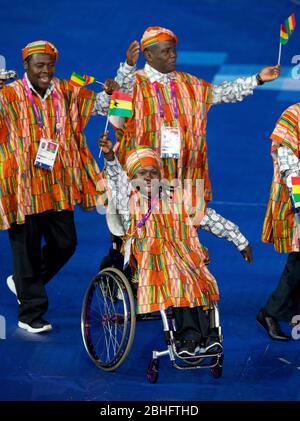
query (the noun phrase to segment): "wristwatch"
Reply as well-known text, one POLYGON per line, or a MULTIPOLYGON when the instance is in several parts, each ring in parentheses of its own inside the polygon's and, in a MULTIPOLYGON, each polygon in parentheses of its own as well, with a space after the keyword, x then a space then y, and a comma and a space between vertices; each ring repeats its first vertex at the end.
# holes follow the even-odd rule
POLYGON ((258 85, 263 85, 264 83, 264 82, 261 77, 259 73, 257 73, 256 76, 256 78, 258 85))

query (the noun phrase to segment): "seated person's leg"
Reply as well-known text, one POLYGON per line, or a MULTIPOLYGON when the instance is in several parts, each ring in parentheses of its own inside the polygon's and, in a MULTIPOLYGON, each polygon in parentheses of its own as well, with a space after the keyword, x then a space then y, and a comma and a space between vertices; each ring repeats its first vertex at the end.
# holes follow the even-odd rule
POLYGON ((195 353, 203 341, 203 339, 207 337, 209 326, 209 321, 205 313, 201 307, 194 308, 184 307, 173 308, 175 320, 176 330, 176 338, 180 341, 179 355, 184 356, 195 355, 195 353))
POLYGON ((219 340, 217 330, 210 328, 210 316, 208 311, 202 310, 204 309, 200 306, 193 308, 185 307, 173 308, 176 328, 176 337, 180 343, 178 354, 182 356, 186 356, 195 355, 201 345, 209 352, 217 352, 218 348, 221 346, 219 340))

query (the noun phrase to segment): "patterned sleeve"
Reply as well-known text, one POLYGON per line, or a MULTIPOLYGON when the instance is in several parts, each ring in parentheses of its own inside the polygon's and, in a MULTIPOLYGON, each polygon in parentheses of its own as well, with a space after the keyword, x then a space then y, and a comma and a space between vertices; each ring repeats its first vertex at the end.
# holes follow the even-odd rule
MULTIPOLYGON (((136 66, 131 66, 126 63, 120 63, 120 65, 116 75, 115 80, 120 86, 120 91, 132 94, 135 77, 136 66)), ((107 115, 111 97, 104 90, 96 95, 96 100, 95 105, 93 110, 93 114, 107 115)))
POLYGON ((274 152, 280 145, 288 148, 294 153, 298 153, 299 141, 299 131, 298 127, 299 123, 300 108, 300 104, 294 104, 283 112, 283 113, 277 122, 275 128, 270 137, 272 141, 272 152, 274 152))
POLYGON ((110 189, 114 206, 116 212, 120 217, 123 226, 126 232, 129 228, 131 220, 130 213, 130 205, 129 203, 131 186, 129 182, 126 174, 123 170, 117 158, 112 161, 105 161, 105 173, 110 189))
POLYGON ((234 102, 241 101, 247 96, 253 94, 253 90, 257 85, 256 75, 249 77, 243 77, 239 78, 232 82, 225 82, 219 85, 213 85, 213 96, 212 103, 215 104, 234 102))
POLYGON ((277 157, 278 167, 281 175, 284 181, 289 188, 292 186, 291 181, 291 177, 300 175, 300 164, 299 160, 293 152, 288 148, 284 146, 280 146, 277 151, 277 157))
POLYGON ((120 63, 116 78, 115 79, 118 84, 119 84, 120 88, 121 91, 124 92, 128 93, 132 96, 135 78, 136 66, 131 66, 127 64, 127 62, 123 63, 120 63))
POLYGON ((206 208, 206 213, 204 217, 201 222, 200 227, 205 230, 217 236, 217 237, 226 239, 234 244, 238 249, 240 251, 244 250, 249 244, 248 240, 244 237, 240 231, 238 226, 216 213, 216 211, 210 208, 206 208))

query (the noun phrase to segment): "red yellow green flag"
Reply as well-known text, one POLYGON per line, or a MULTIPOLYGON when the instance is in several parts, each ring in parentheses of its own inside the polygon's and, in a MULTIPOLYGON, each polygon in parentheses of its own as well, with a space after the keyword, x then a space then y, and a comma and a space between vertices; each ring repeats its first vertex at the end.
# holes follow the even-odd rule
POLYGON ((285 22, 285 24, 281 24, 280 29, 280 43, 283 45, 285 45, 288 41, 296 26, 296 22, 295 13, 294 13, 288 17, 285 22))
POLYGON ((108 113, 109 116, 130 117, 132 116, 132 98, 129 94, 122 92, 118 91, 114 91, 112 95, 108 113))
POLYGON ((294 30, 296 26, 296 22, 295 13, 294 13, 288 17, 285 22, 285 27, 289 36, 291 35, 294 30))
POLYGON ((86 75, 83 76, 86 81, 86 85, 93 83, 96 81, 96 78, 92 76, 86 75))
POLYGON ((296 207, 298 207, 300 204, 300 177, 298 176, 294 177, 291 177, 292 189, 292 196, 296 207))
POLYGON ((78 74, 74 72, 73 72, 71 76, 70 81, 73 85, 77 87, 81 87, 85 86, 86 82, 86 79, 78 74))
POLYGON ((280 42, 283 46, 284 45, 288 42, 289 37, 287 31, 285 27, 285 25, 281 24, 280 31, 280 42))

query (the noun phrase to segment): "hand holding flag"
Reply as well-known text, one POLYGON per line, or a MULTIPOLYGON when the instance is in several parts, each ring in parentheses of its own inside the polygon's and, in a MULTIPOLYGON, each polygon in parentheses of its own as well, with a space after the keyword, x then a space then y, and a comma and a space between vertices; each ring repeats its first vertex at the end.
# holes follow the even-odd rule
POLYGON ((106 132, 102 134, 101 133, 100 138, 98 144, 102 151, 103 151, 105 158, 109 161, 114 159, 113 144, 111 140, 109 139, 108 138, 108 132, 106 132))
MULTIPOLYGON (((128 118, 132 117, 133 112, 133 108, 132 97, 127 93, 115 90, 112 94, 105 127, 104 134, 107 133, 108 122, 110 121, 114 127, 119 128, 123 126, 124 122, 124 118, 128 118)), ((101 151, 100 149, 99 158, 101 155, 101 151)))

